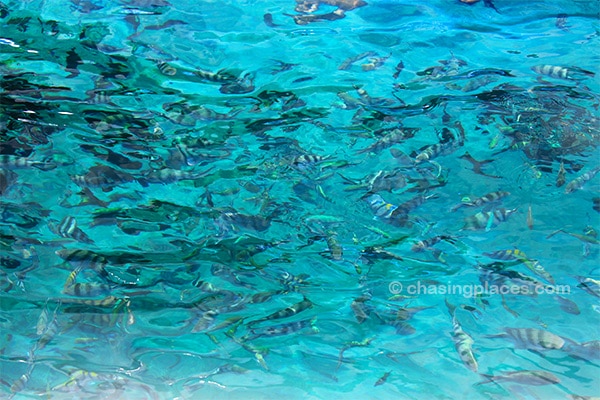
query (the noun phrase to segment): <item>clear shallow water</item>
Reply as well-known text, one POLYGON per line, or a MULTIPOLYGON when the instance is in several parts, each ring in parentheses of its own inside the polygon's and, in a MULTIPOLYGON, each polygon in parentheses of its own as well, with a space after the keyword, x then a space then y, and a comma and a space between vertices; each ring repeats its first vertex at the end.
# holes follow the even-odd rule
POLYGON ((375 2, 347 12, 342 20, 295 23, 336 10, 326 4, 312 14, 295 12, 295 3, 203 2, 7 2, 2 7, 2 198, 1 380, 3 397, 104 398, 332 398, 562 398, 599 395, 598 352, 590 349, 598 338, 597 268, 598 176, 567 194, 570 182, 598 167, 598 41, 598 2, 495 1, 496 11, 480 2, 470 6, 457 2, 375 2), (477 373, 462 362, 454 341, 470 342, 458 329, 471 338, 477 373), (508 327, 545 337, 520 344, 499 335, 508 327), (511 193, 497 201, 452 208, 498 190, 511 193), (525 283, 545 292, 535 295, 493 293, 525 283), (505 374, 536 370, 547 374, 542 386, 530 376, 505 374), (412 251, 415 243, 437 237, 442 239, 420 252, 412 251), (502 208, 513 211, 504 222, 493 218, 502 208), (492 252, 521 250, 512 260, 492 252), (479 289, 487 281, 488 294, 461 296, 479 289), (466 154, 485 162, 477 172, 466 154), (567 182, 557 187, 561 162, 567 182), (496 376, 497 383, 487 383, 481 374, 496 376), (441 143, 441 154, 424 150, 441 143), (543 65, 567 67, 566 80, 561 71, 543 65), (454 322, 446 302, 457 307, 454 322), (477 225, 466 222, 480 212, 477 225))

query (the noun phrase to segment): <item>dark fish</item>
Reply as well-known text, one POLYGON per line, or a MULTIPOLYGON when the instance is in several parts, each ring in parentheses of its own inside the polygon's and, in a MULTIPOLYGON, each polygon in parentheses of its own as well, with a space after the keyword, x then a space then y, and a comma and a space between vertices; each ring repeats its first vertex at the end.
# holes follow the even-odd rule
POLYGON ((280 26, 279 24, 275 24, 273 21, 273 17, 272 14, 268 13, 265 13, 263 16, 263 21, 267 26, 272 28, 280 26))
POLYGON ((388 378, 391 373, 391 371, 387 371, 389 372, 384 373, 384 375, 378 379, 374 385, 374 386, 378 386, 384 384, 388 378))
POLYGON ((306 25, 310 23, 322 21, 333 21, 345 18, 345 12, 341 9, 337 9, 332 12, 324 14, 311 14, 297 15, 283 14, 293 18, 295 23, 299 25, 306 25))
POLYGON ((491 159, 489 160, 478 161, 471 156, 468 152, 465 152, 465 154, 458 158, 465 159, 473 165, 473 171, 477 174, 494 178, 501 178, 500 176, 487 174, 484 172, 482 170, 483 165, 493 162, 494 160, 491 159))
POLYGON ((371 308, 365 304, 365 303, 371 299, 371 295, 367 294, 354 299, 351 304, 351 308, 358 323, 361 324, 369 318, 371 310, 371 308))
POLYGON ((491 8, 497 12, 498 13, 500 13, 498 9, 496 7, 492 1, 493 0, 484 0, 484 6, 490 8, 491 8))
POLYGON ((562 13, 557 15, 555 22, 555 26, 559 29, 564 31, 567 32, 569 31, 568 22, 568 18, 567 14, 562 13))
POLYGON ((540 386, 542 385, 557 384, 560 382, 559 378, 550 372, 539 370, 526 370, 522 371, 514 371, 494 376, 486 374, 480 374, 488 380, 477 383, 482 384, 492 382, 503 382, 516 383, 526 385, 540 386))
POLYGON ((564 162, 561 162, 557 174, 556 183, 556 187, 560 187, 565 184, 566 180, 566 171, 564 167, 564 162))
POLYGON ((396 65, 395 69, 395 73, 393 74, 393 78, 396 79, 398 78, 399 74, 403 71, 404 67, 403 61, 401 61, 396 65))

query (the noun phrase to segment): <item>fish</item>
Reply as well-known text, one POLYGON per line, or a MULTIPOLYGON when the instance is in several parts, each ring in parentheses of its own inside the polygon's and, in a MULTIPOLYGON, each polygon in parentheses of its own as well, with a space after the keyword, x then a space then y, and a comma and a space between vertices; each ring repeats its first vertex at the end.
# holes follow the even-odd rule
POLYGON ((358 323, 361 324, 369 318, 371 310, 371 308, 365 304, 368 301, 373 297, 370 293, 367 293, 354 299, 351 304, 351 308, 358 323))
POLYGON ((538 386, 560 383, 560 379, 550 372, 539 370, 524 370, 522 371, 513 371, 505 373, 501 375, 495 375, 481 374, 486 380, 478 383, 477 385, 492 382, 496 383, 501 382, 518 383, 518 384, 538 386))
POLYGON ((387 219, 391 218, 394 213, 399 207, 385 201, 380 195, 376 194, 368 194, 364 199, 369 205, 374 213, 376 217, 387 219))
POLYGON ((360 53, 360 54, 356 56, 350 57, 343 61, 338 68, 338 70, 348 70, 354 63, 363 59, 369 57, 375 56, 377 54, 373 51, 368 51, 366 52, 360 53))
POLYGON ((422 162, 429 161, 439 156, 449 154, 453 152, 463 145, 464 143, 462 139, 456 140, 450 140, 442 143, 438 143, 428 146, 418 153, 415 158, 415 163, 418 164, 422 162))
POLYGON ((137 181, 141 181, 149 183, 158 183, 165 184, 172 183, 184 180, 197 180, 208 176, 215 168, 211 167, 202 172, 188 171, 170 168, 165 168, 149 170, 137 181))
POLYGON ((416 252, 420 252, 433 246, 437 243, 441 241, 447 241, 454 244, 454 240, 451 236, 443 235, 438 235, 427 239, 421 240, 413 244, 410 251, 416 252))
POLYGON ((36 333, 39 337, 41 335, 47 330, 48 326, 49 319, 49 315, 47 307, 47 302, 46 302, 43 307, 38 319, 36 326, 36 333))
POLYGON ((556 27, 557 28, 566 32, 570 31, 569 30, 568 23, 568 15, 563 13, 556 15, 555 25, 556 27))
POLYGON ((498 13, 500 13, 498 9, 496 7, 492 1, 493 0, 484 0, 484 6, 490 8, 491 8, 498 13))
POLYGON ((548 331, 532 328, 506 328, 505 333, 496 335, 488 336, 489 337, 502 337, 510 339, 518 349, 519 348, 536 351, 555 350, 561 350, 567 341, 563 338, 548 331))
POLYGON ((324 14, 317 14, 291 15, 286 13, 282 14, 293 18, 295 23, 299 25, 306 25, 313 22, 326 21, 333 21, 345 18, 345 13, 343 9, 338 8, 332 12, 324 14))
POLYGON ((110 285, 101 283, 91 283, 88 282, 84 283, 74 283, 69 285, 65 285, 63 289, 63 293, 69 295, 83 297, 95 297, 101 295, 105 295, 109 293, 111 288, 110 285))
POLYGON ((467 197, 464 202, 452 208, 452 211, 456 211, 459 208, 465 206, 470 207, 479 206, 491 203, 494 203, 501 199, 510 195, 510 192, 504 191, 496 191, 487 194, 481 197, 473 199, 467 197))
POLYGON ((252 336, 249 335, 243 338, 243 341, 251 341, 263 337, 269 337, 287 335, 303 330, 306 328, 311 327, 312 332, 318 332, 318 328, 315 327, 316 317, 313 318, 266 327, 258 329, 250 329, 252 336))
POLYGON ((568 235, 580 240, 584 243, 587 244, 600 244, 600 240, 597 239, 595 235, 586 233, 587 234, 581 235, 578 233, 573 233, 566 231, 563 229, 558 229, 547 236, 546 235, 546 240, 557 234, 562 232, 566 235, 568 235))
MULTIPOLYGON (((91 168, 85 175, 72 175, 71 180, 78 185, 84 187, 99 187, 106 191, 110 191, 113 188, 122 184, 128 183, 136 181, 136 178, 131 174, 106 166, 98 165, 91 168)), ((143 181, 139 182, 143 185, 143 181)))
POLYGON ((504 260, 515 260, 527 258, 525 253, 518 249, 511 249, 509 250, 500 250, 492 252, 485 252, 482 254, 493 259, 504 260))
POLYGON ((177 73, 177 69, 166 62, 157 62, 157 67, 162 74, 168 76, 175 76, 177 73))
POLYGON ((267 26, 272 28, 280 26, 282 25, 276 24, 273 21, 273 15, 270 13, 265 13, 263 16, 263 21, 267 26))
POLYGON ((472 346, 474 342, 471 336, 466 333, 462 328, 456 317, 456 312, 455 314, 456 307, 449 303, 446 298, 445 302, 452 319, 453 329, 452 338, 455 345, 455 348, 458 353, 463 364, 469 369, 474 372, 478 372, 478 363, 473 353, 472 346))
POLYGON ((595 76, 594 72, 589 71, 576 67, 568 67, 549 65, 539 65, 531 67, 531 68, 535 73, 548 76, 554 78, 570 80, 577 80, 584 76, 595 76))
POLYGON ((575 276, 575 277, 579 283, 578 287, 584 290, 590 294, 596 297, 600 297, 600 280, 582 276, 575 276))
POLYGON ((391 373, 391 371, 387 371, 384 375, 379 378, 375 383, 374 386, 378 386, 384 384, 387 380, 391 373))
POLYGON ((365 189, 369 192, 375 193, 381 191, 393 191, 405 187, 407 183, 406 178, 399 170, 394 171, 380 170, 375 173, 358 180, 353 180, 338 173, 339 176, 343 178, 345 182, 352 184, 352 185, 345 188, 344 190, 348 191, 365 189))
POLYGON ((508 220, 509 216, 517 211, 517 208, 511 209, 500 208, 490 212, 480 212, 476 214, 465 219, 465 224, 461 230, 480 230, 485 228, 487 232, 491 227, 495 227, 500 223, 508 220))
POLYGON ((338 261, 343 260, 343 248, 339 243, 337 239, 337 233, 330 231, 326 232, 326 241, 331 259, 338 261))
POLYGON ((565 184, 566 180, 566 171, 564 167, 564 162, 561 162, 557 173, 556 183, 556 187, 560 187, 565 184))
POLYGON ((41 350, 46 347, 46 345, 51 342, 60 330, 58 323, 57 316, 57 311, 56 309, 52 317, 49 321, 45 329, 38 339, 35 345, 33 352, 36 352, 37 350, 41 350))
POLYGON ((194 70, 194 75, 200 78, 205 81, 215 83, 225 84, 235 82, 238 78, 234 75, 226 71, 222 70, 215 72, 199 69, 194 70))
POLYGON ((519 262, 520 261, 531 271, 537 275, 541 277, 553 285, 555 281, 551 274, 547 272, 543 266, 537 260, 533 260, 528 258, 519 258, 519 262))
POLYGON ((303 300, 293 305, 281 310, 259 319, 252 321, 248 323, 248 327, 267 321, 278 319, 288 318, 298 314, 303 311, 313 307, 313 303, 304 296, 303 300))
POLYGON ((393 78, 396 79, 397 79, 401 72, 403 71, 404 67, 403 61, 401 61, 396 65, 394 75, 393 73, 393 78))
POLYGON ((52 162, 40 161, 32 160, 27 157, 22 157, 11 155, 6 154, 2 154, 0 157, 0 165, 4 170, 4 168, 12 170, 17 169, 35 168, 44 171, 49 171, 55 169, 58 165, 52 162))
POLYGON ((590 361, 600 359, 600 340, 594 340, 589 342, 579 343, 581 344, 571 341, 569 341, 565 344, 564 349, 565 352, 574 357, 590 361))
POLYGON ((418 131, 420 128, 394 128, 396 129, 388 130, 381 129, 374 134, 380 134, 384 132, 386 133, 385 136, 366 148, 358 151, 357 154, 361 154, 369 152, 377 152, 381 150, 389 147, 395 144, 400 143, 406 139, 414 136, 414 132, 418 131))
POLYGON ((600 172, 600 167, 597 167, 581 175, 570 182, 569 182, 565 188, 565 193, 568 194, 580 189, 585 185, 585 183, 594 178, 597 173, 600 172))
POLYGON ((473 172, 480 175, 489 177, 494 178, 501 178, 501 176, 485 174, 482 170, 483 165, 493 162, 495 160, 487 160, 479 161, 475 159, 467 152, 466 151, 464 155, 458 158, 465 159, 472 164, 473 168, 473 172))
POLYGON ((579 315, 581 312, 577 304, 573 301, 564 297, 558 296, 560 295, 555 295, 553 298, 556 300, 559 305, 560 309, 570 314, 575 315, 579 315))
POLYGON ((375 337, 371 337, 361 341, 353 341, 346 344, 341 348, 338 357, 338 363, 336 367, 337 371, 342 364, 343 362, 343 355, 346 350, 356 347, 365 347, 369 346, 372 341, 375 340, 375 337))
POLYGON ((414 334, 417 330, 407 321, 410 321, 416 313, 431 308, 426 306, 421 306, 417 307, 413 307, 409 308, 405 307, 401 307, 397 309, 395 314, 395 318, 387 322, 389 325, 393 326, 396 330, 396 334, 401 335, 410 335, 414 334))
POLYGON ((77 225, 75 218, 71 216, 65 216, 60 223, 56 227, 53 223, 49 223, 50 228, 57 234, 62 237, 67 238, 71 238, 83 243, 92 244, 94 243, 77 225))
POLYGON ((391 57, 392 53, 391 53, 386 56, 380 57, 375 57, 369 58, 369 59, 367 63, 361 65, 362 70, 365 71, 371 71, 376 69, 382 66, 385 62, 385 61, 391 57))
POLYGON ((476 90, 498 80, 497 76, 489 75, 483 75, 470 80, 461 88, 462 92, 471 92, 476 90))
POLYGON ((309 165, 312 165, 320 163, 330 158, 332 156, 324 156, 309 154, 304 154, 293 157, 289 161, 290 164, 296 167, 305 167, 309 165))

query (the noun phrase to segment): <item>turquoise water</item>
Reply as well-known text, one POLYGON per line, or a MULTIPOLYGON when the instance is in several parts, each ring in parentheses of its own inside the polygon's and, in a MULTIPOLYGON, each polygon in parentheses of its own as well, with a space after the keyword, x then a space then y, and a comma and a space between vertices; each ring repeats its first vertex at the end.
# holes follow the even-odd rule
POLYGON ((470 5, 457 1, 370 1, 366 4, 321 4, 317 10, 294 2, 105 0, 0 2, 2 256, 0 294, 0 393, 3 398, 118 398, 127 399, 258 398, 551 399, 600 397, 598 340, 600 311, 598 143, 600 8, 599 1, 481 1, 470 5))

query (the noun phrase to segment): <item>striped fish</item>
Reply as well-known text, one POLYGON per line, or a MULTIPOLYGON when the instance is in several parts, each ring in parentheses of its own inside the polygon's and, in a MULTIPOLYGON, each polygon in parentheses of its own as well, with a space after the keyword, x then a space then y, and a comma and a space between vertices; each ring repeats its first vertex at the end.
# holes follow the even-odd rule
POLYGON ((359 154, 370 152, 377 152, 381 150, 389 147, 393 145, 401 142, 405 139, 411 135, 407 135, 403 129, 396 128, 388 132, 385 136, 374 143, 368 147, 357 152, 359 154))
POLYGON ((326 241, 331 259, 338 261, 343 259, 343 248, 339 243, 337 239, 337 233, 333 232, 327 232, 326 237, 326 241))
POLYGON ((106 284, 98 283, 89 283, 76 283, 63 287, 63 293, 69 295, 83 297, 95 297, 101 295, 107 295, 110 291, 110 286, 106 284))
POLYGON ((511 214, 517 211, 517 208, 511 209, 502 208, 489 212, 480 212, 476 214, 465 219, 465 224, 461 230, 477 230, 486 229, 486 231, 502 222, 506 221, 511 214))
POLYGON ((589 171, 569 182, 565 188, 565 193, 571 193, 583 187, 585 183, 592 179, 600 171, 600 167, 597 167, 589 171))
POLYGON ((36 168, 45 171, 51 170, 56 168, 57 164, 50 162, 46 162, 31 160, 25 157, 14 156, 12 155, 2 154, 0 157, 0 167, 11 170, 13 169, 17 169, 36 168))
POLYGON ((500 250, 489 253, 489 252, 482 253, 487 257, 499 260, 515 260, 520 259, 527 258, 524 252, 517 249, 512 249, 508 250, 500 250))
POLYGON ((166 62, 157 62, 157 66, 159 70, 163 75, 172 76, 176 75, 177 73, 177 69, 166 62))
POLYGON ((195 75, 203 80, 210 82, 221 83, 226 83, 235 82, 238 78, 235 76, 222 70, 215 72, 206 71, 206 70, 197 69, 194 73, 195 75))
POLYGON ((60 223, 56 226, 49 224, 50 227, 55 233, 64 238, 71 238, 83 243, 87 243, 90 244, 94 243, 77 225, 75 218, 71 216, 65 216, 60 223))
POLYGON ((394 212, 398 207, 398 206, 392 204, 387 202, 378 194, 369 194, 365 199, 375 214, 376 217, 387 219, 391 218, 394 212))
POLYGON ((473 340, 462 328, 456 317, 455 311, 456 307, 450 304, 446 298, 446 305, 452 318, 453 329, 452 338, 454 342, 456 350, 459 355, 461 360, 465 366, 474 372, 478 372, 478 364, 472 350, 473 340))
POLYGON ((54 252, 67 262, 76 267, 77 273, 78 273, 80 269, 90 269, 104 276, 105 272, 105 268, 108 264, 108 260, 104 257, 89 250, 77 250, 61 249, 54 252))
POLYGON ((452 208, 452 211, 456 211, 459 208, 465 206, 469 207, 478 206, 482 205, 496 202, 505 197, 511 194, 510 192, 504 191, 495 191, 474 199, 467 199, 467 201, 460 204, 452 208))
POLYGON ((287 335, 300 331, 308 327, 312 328, 313 332, 319 332, 315 325, 316 317, 310 318, 312 319, 303 320, 276 325, 258 329, 251 329, 252 336, 248 336, 243 338, 244 341, 250 341, 260 337, 269 337, 287 335))
POLYGON ((492 336, 490 337, 504 337, 510 339, 514 343, 517 348, 521 348, 529 350, 536 350, 540 351, 549 350, 558 350, 562 349, 566 342, 563 338, 550 332, 543 330, 532 328, 506 328, 505 333, 492 336))
POLYGON ((296 315, 301 312, 312 307, 313 303, 304 296, 303 300, 293 305, 262 318, 249 322, 248 325, 249 327, 253 325, 258 324, 262 322, 271 320, 287 318, 296 315))
POLYGON ((169 168, 164 168, 150 171, 145 174, 142 179, 146 182, 153 183, 164 183, 162 184, 172 183, 183 180, 194 180, 202 178, 207 176, 214 168, 213 166, 205 171, 201 172, 187 171, 169 168))
POLYGON ((538 65, 531 68, 535 73, 548 76, 554 78, 570 80, 575 80, 580 79, 585 76, 595 76, 594 72, 589 71, 576 67, 566 67, 550 65, 538 65))

